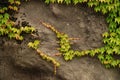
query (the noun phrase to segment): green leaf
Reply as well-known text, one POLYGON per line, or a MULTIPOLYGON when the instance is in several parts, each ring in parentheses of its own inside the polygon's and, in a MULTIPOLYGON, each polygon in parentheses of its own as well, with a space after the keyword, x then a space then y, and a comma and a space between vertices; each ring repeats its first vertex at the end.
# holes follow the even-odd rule
POLYGON ((56 0, 51 0, 52 3, 55 3, 56 0))
POLYGON ((11 3, 14 3, 14 0, 7 0, 11 3))
POLYGON ((103 15, 104 14, 108 13, 107 12, 107 11, 104 7, 102 10, 103 15))
POLYGON ((23 40, 23 36, 19 36, 19 40, 23 40))
POLYGON ((111 64, 113 67, 117 66, 117 63, 114 59, 111 63, 111 64))
POLYGON ((76 50, 74 53, 76 56, 79 54, 79 51, 76 50))
POLYGON ((69 59, 69 57, 64 57, 64 58, 67 62, 69 59))
POLYGON ((5 19, 9 19, 9 14, 7 13, 4 14, 5 19))
POLYGON ((99 60, 104 60, 105 59, 103 54, 99 54, 98 56, 99 60))
POLYGON ((71 2, 71 0, 64 0, 64 1, 66 4, 70 4, 71 2))
POLYGON ((50 0, 45 0, 45 3, 49 4, 50 2, 50 0))
POLYGON ((116 46, 116 47, 113 48, 113 50, 116 54, 120 52, 120 48, 116 46))
POLYGON ((86 50, 85 53, 87 56, 90 52, 90 50, 86 50))
POLYGON ((98 6, 93 9, 97 12, 100 11, 100 6, 98 6))
MULTIPOLYGON (((99 3, 99 1, 88 1, 88 6, 93 7, 93 6, 97 6, 99 3)), ((84 0, 84 2, 87 2, 87 0, 84 0)))
POLYGON ((110 33, 106 32, 101 35, 104 37, 108 37, 110 35, 108 34, 110 33))
POLYGON ((0 19, 4 18, 2 17, 4 16, 0 14, 0 19))
POLYGON ((95 51, 93 50, 91 50, 90 53, 89 53, 91 57, 95 56, 95 51))
POLYGON ((1 28, 0 29, 0 35, 4 35, 5 29, 1 28))
POLYGON ((103 41, 103 43, 106 43, 104 44, 109 43, 109 38, 104 38, 103 41))
POLYGON ((62 3, 64 0, 57 0, 58 3, 62 3))
POLYGON ((73 3, 76 5, 79 1, 80 0, 73 0, 73 3))
POLYGON ((110 22, 109 25, 110 28, 115 29, 117 28, 117 23, 115 22, 110 22))
POLYGON ((113 54, 113 50, 110 48, 109 49, 108 48, 106 52, 108 53, 106 54, 113 54))
POLYGON ((112 37, 109 38, 110 42, 111 43, 115 43, 116 41, 116 39, 112 37))
POLYGON ((33 48, 33 44, 34 43, 30 42, 28 43, 28 47, 33 48))
POLYGON ((119 25, 120 23, 120 17, 116 17, 115 19, 115 23, 116 21, 119 25))
POLYGON ((101 54, 103 54, 105 52, 105 48, 103 47, 99 49, 101 54))
POLYGON ((113 57, 111 55, 107 54, 105 57, 106 60, 113 60, 113 57))
POLYGON ((100 49, 95 49, 94 52, 96 53, 100 53, 100 49))
POLYGON ((41 42, 39 40, 35 40, 34 43, 35 44, 37 45, 41 42))
POLYGON ((120 36, 120 28, 117 28, 116 30, 116 34, 117 32, 120 36))
POLYGON ((113 32, 111 33, 110 34, 111 37, 115 37, 117 34, 113 32))
POLYGON ((116 45, 120 46, 120 39, 118 40, 116 40, 116 45))

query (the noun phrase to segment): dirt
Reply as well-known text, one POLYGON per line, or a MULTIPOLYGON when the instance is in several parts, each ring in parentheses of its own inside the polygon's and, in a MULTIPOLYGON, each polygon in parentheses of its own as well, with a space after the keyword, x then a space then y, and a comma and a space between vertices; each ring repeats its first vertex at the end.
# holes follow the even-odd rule
POLYGON ((30 25, 36 28, 36 32, 37 38, 27 34, 24 34, 25 37, 23 41, 9 40, 8 38, 4 37, 0 37, 0 80, 119 80, 120 78, 120 70, 111 68, 112 69, 106 69, 105 66, 100 63, 98 59, 89 57, 85 57, 75 58, 71 61, 65 62, 62 56, 54 56, 55 53, 59 53, 57 49, 59 46, 57 42, 56 36, 53 32, 42 25, 41 26, 40 21, 43 21, 48 23, 52 25, 58 30, 69 35, 69 37, 76 38, 81 38, 78 40, 73 40, 71 41, 73 50, 83 50, 99 48, 105 45, 102 42, 102 33, 107 31, 107 27, 108 25, 105 20, 105 16, 104 16, 100 13, 95 13, 92 8, 87 8, 89 7, 85 4, 74 5, 56 4, 46 4, 42 1, 38 0, 32 0, 29 2, 24 2, 20 7, 19 13, 15 15, 15 22, 20 24, 20 26, 30 25), (43 61, 36 52, 27 46, 28 42, 32 41, 36 39, 40 39, 41 43, 38 48, 48 55, 55 58, 57 60, 61 63, 61 66, 57 69, 57 73, 55 76, 53 72, 54 71, 53 66, 52 64, 44 60, 43 61))

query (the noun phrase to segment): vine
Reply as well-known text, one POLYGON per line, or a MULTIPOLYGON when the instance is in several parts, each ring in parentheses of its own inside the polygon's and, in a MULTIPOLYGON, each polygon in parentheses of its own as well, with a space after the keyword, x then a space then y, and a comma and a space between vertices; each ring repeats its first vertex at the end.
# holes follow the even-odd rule
POLYGON ((47 55, 40 50, 39 51, 38 46, 40 42, 39 40, 35 40, 34 42, 30 42, 28 43, 28 47, 29 47, 37 51, 37 52, 42 58, 43 59, 47 61, 52 63, 53 65, 54 63, 54 74, 56 74, 56 68, 60 66, 60 63, 53 58, 47 55))
POLYGON ((15 25, 14 21, 13 21, 9 18, 11 18, 10 14, 11 15, 17 12, 18 10, 18 8, 21 2, 19 1, 21 0, 7 0, 9 1, 5 0, 2 2, 0 2, 0 4, 3 6, 0 6, 0 36, 8 36, 11 40, 13 38, 17 40, 23 40, 23 36, 21 35, 23 32, 26 33, 31 33, 35 31, 35 29, 33 27, 29 26, 22 27, 22 26, 19 28, 15 27, 15 25))
MULTIPOLYGON (((62 33, 56 30, 53 26, 48 24, 49 23, 41 22, 42 24, 43 25, 50 29, 54 32, 56 33, 58 40, 59 38, 59 42, 60 48, 59 47, 60 54, 61 52, 63 56, 66 61, 71 60, 75 57, 77 56, 79 57, 88 55, 93 57, 96 56, 97 56, 99 60, 100 60, 102 64, 106 64, 104 65, 109 68, 110 67, 119 67, 120 69, 120 1, 118 0, 45 0, 45 3, 63 3, 70 4, 72 3, 76 5, 76 4, 83 3, 87 3, 89 7, 94 7, 95 12, 101 12, 107 16, 106 20, 109 25, 108 26, 109 31, 102 34, 103 39, 103 43, 106 45, 102 47, 92 50, 88 50, 82 51, 72 50, 71 47, 70 43, 70 39, 67 34, 62 33)), ((15 26, 15 22, 10 19, 12 14, 11 11, 15 13, 19 10, 19 5, 21 4, 21 0, 5 0, 2 2, 0 2, 0 36, 8 36, 10 39, 23 40, 24 38, 22 34, 23 32, 26 33, 30 33, 30 34, 36 30, 33 27, 29 26, 24 26, 26 27, 21 26, 20 28, 16 27, 15 26)), ((56 67, 58 67, 60 65, 55 59, 50 57, 44 53, 40 50, 38 48, 39 41, 36 41, 28 43, 28 46, 36 50, 39 55, 44 59, 53 63, 54 64, 55 72, 56 74, 56 67)), ((27 1, 29 0, 24 0, 27 1)))
MULTIPOLYGON (((45 0, 46 3, 64 3, 69 4, 73 3, 76 4, 81 3, 85 3, 85 2, 87 3, 89 7, 94 7, 94 10, 97 12, 102 12, 104 14, 108 15, 106 19, 106 20, 109 25, 108 30, 109 28, 109 31, 104 33, 103 33, 102 37, 103 35, 103 43, 106 45, 103 47, 92 50, 78 51, 76 51, 71 49, 69 39, 67 35, 65 34, 56 33, 54 29, 53 31, 58 35, 56 36, 60 39, 59 43, 60 45, 60 49, 59 49, 62 54, 63 52, 62 56, 63 55, 65 60, 71 60, 76 56, 83 56, 87 55, 92 56, 92 57, 96 55, 103 65, 104 63, 107 68, 112 67, 120 67, 120 57, 119 59, 120 55, 120 1, 118 0, 45 0), (117 55, 118 57, 118 58, 116 57, 117 55)), ((52 31, 52 26, 51 29, 52 31)))
MULTIPOLYGON (((10 19, 12 16, 10 15, 12 15, 18 11, 19 9, 19 5, 21 4, 21 0, 3 0, 5 1, 1 2, 0 3, 2 6, 0 6, 0 36, 6 36, 11 39, 22 40, 24 39, 24 36, 21 34, 26 33, 28 33, 32 35, 33 35, 35 34, 31 34, 35 31, 35 28, 30 26, 22 26, 18 28, 18 26, 17 28, 15 22, 10 19)), ((60 66, 60 63, 58 62, 53 58, 47 55, 40 50, 38 49, 39 41, 37 40, 33 41, 35 42, 30 42, 28 43, 28 47, 29 47, 37 51, 37 52, 42 58, 43 59, 52 63, 53 65, 54 63, 54 74, 56 74, 56 68, 60 66)), ((27 1, 29 0, 24 0, 27 1)))

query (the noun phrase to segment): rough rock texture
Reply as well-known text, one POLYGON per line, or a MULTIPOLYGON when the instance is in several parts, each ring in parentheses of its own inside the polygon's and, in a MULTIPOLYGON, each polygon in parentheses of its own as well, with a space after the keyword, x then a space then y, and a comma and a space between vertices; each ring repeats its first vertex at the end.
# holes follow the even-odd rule
POLYGON ((33 39, 30 35, 25 35, 25 37, 24 41, 20 42, 12 40, 7 39, 2 37, 0 37, 0 80, 120 80, 120 70, 118 69, 106 69, 96 58, 86 57, 79 58, 75 58, 71 61, 66 62, 61 56, 54 56, 55 53, 58 53, 57 48, 60 46, 57 44, 57 40, 55 34, 50 30, 41 25, 40 22, 41 20, 51 24, 58 30, 67 34, 71 37, 76 37, 81 39, 79 40, 70 41, 73 43, 72 46, 73 49, 80 50, 93 49, 99 47, 104 46, 102 43, 102 39, 101 34, 106 31, 107 31, 107 25, 105 21, 105 17, 103 15, 96 13, 85 5, 75 5, 77 6, 69 5, 70 6, 54 4, 47 5, 42 2, 38 0, 31 0, 30 2, 24 3, 21 5, 19 13, 15 15, 18 18, 16 22, 19 22, 28 21, 30 25, 34 26, 37 30, 37 34, 38 34, 40 41, 41 39, 40 49, 47 54, 57 59, 61 64, 61 66, 57 69, 57 73, 58 74, 54 75, 53 70, 54 72, 53 65, 46 61, 41 59, 37 53, 33 50, 27 47, 27 43, 33 39))

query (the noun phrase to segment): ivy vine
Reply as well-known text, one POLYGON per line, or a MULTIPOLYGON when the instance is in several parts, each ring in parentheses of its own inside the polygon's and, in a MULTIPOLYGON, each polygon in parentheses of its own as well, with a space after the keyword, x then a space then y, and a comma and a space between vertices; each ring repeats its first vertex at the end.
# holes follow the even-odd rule
MULTIPOLYGON (((82 51, 72 50, 71 47, 70 43, 70 39, 68 35, 60 32, 58 31, 52 26, 44 22, 41 22, 42 24, 48 28, 49 28, 54 32, 56 33, 58 40, 59 38, 59 42, 60 48, 59 47, 60 54, 61 52, 63 56, 66 61, 71 60, 75 57, 77 56, 79 57, 83 56, 88 55, 92 57, 97 56, 101 63, 105 65, 107 68, 114 67, 119 67, 120 69, 120 1, 118 0, 45 0, 45 3, 49 4, 50 3, 61 3, 72 4, 87 3, 89 7, 93 7, 96 13, 97 12, 101 12, 106 15, 107 15, 106 21, 109 25, 108 26, 109 31, 102 34, 103 39, 103 43, 106 45, 102 47, 92 50, 88 50, 82 51)), ((0 36, 8 36, 10 39, 23 40, 24 38, 22 34, 23 32, 26 33, 31 33, 35 31, 34 27, 28 26, 24 26, 26 27, 21 26, 20 28, 15 27, 15 22, 10 19, 11 15, 11 11, 15 13, 19 10, 19 5, 21 4, 21 0, 5 0, 2 2, 0 2, 0 36)), ((43 59, 50 61, 55 65, 55 72, 56 70, 56 66, 58 67, 60 64, 54 59, 53 58, 46 55, 42 52, 43 51, 38 50, 38 47, 39 41, 29 42, 28 46, 36 50, 43 59)), ((29 0, 24 0, 27 1, 29 0)))
POLYGON ((24 26, 26 27, 21 26, 20 28, 15 27, 15 22, 10 19, 12 14, 16 13, 18 10, 20 3, 21 3, 20 0, 7 0, 9 1, 5 0, 2 2, 0 2, 1 6, 0 7, 0 36, 8 36, 11 40, 13 38, 17 40, 23 40, 24 37, 22 35, 23 31, 25 33, 31 33, 35 31, 35 28, 30 26, 24 26))
MULTIPOLYGON (((21 34, 24 33, 24 34, 27 33, 32 34, 35 30, 35 28, 30 26, 22 26, 18 28, 18 26, 17 28, 15 22, 10 19, 12 16, 10 16, 18 12, 20 4, 21 4, 21 0, 5 0, 2 2, 0 2, 0 36, 6 36, 11 39, 22 40, 24 40, 24 36, 21 34)), ((40 56, 41 58, 52 63, 54 66, 54 74, 56 74, 56 68, 60 66, 60 63, 53 58, 44 53, 40 50, 37 48, 39 48, 38 44, 39 46, 39 41, 37 40, 33 41, 35 42, 30 42, 28 43, 28 47, 29 47, 37 51, 37 52, 40 56)), ((29 1, 27 0, 22 0, 25 1, 29 1)))
POLYGON ((102 37, 103 35, 103 43, 106 45, 103 47, 92 50, 90 50, 80 51, 72 50, 70 44, 69 37, 65 34, 56 33, 58 38, 60 39, 59 43, 60 45, 60 49, 59 49, 62 54, 64 57, 64 59, 68 61, 68 60, 72 60, 75 56, 79 56, 79 57, 87 55, 92 56, 92 57, 96 55, 103 65, 104 64, 107 68, 112 67, 120 67, 120 1, 118 0, 46 0, 44 1, 48 4, 49 3, 61 3, 72 4, 70 3, 76 4, 83 3, 87 3, 89 7, 93 7, 96 13, 97 12, 102 12, 104 14, 108 15, 106 19, 106 20, 109 25, 108 30, 109 28, 109 31, 104 33, 103 33, 102 37), (119 57, 116 57, 117 56, 119 57))

